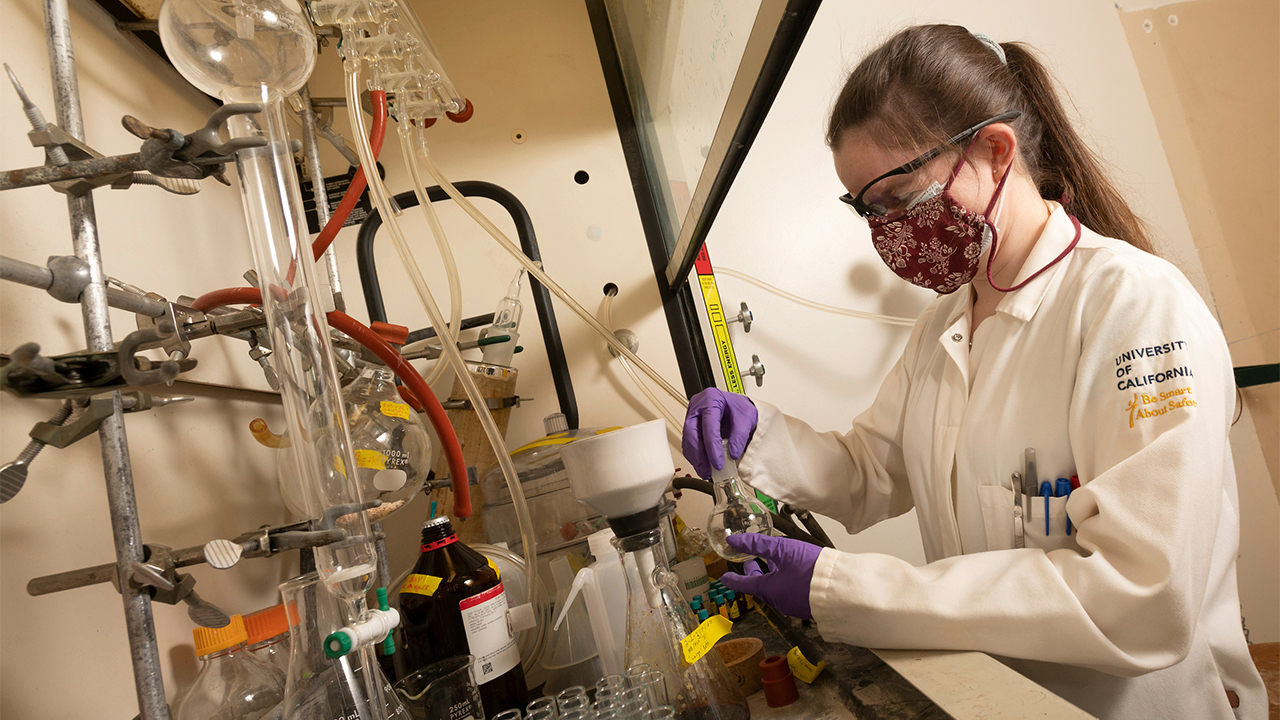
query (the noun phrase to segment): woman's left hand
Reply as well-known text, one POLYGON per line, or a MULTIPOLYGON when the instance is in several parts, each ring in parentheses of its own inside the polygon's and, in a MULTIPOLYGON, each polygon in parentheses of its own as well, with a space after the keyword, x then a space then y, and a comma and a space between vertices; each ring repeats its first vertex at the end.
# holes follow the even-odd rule
POLYGON ((726 573, 719 578, 725 586, 735 591, 752 595, 787 615, 804 619, 812 618, 809 599, 810 588, 815 564, 823 548, 798 540, 752 533, 728 536, 727 543, 736 550, 754 555, 768 562, 770 572, 762 573, 754 562, 749 560, 744 565, 746 574, 726 573))

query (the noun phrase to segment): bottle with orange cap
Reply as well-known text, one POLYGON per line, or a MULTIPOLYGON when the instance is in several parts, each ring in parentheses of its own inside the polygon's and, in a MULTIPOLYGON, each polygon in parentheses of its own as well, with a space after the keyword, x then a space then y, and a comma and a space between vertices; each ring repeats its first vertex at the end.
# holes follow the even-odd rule
POLYGON ((250 655, 246 646, 248 636, 243 618, 235 614, 227 627, 215 629, 197 628, 193 630, 196 654, 201 659, 201 668, 195 680, 173 706, 174 720, 260 720, 283 701, 283 682, 274 670, 250 655))
POLYGON ((279 671, 282 684, 288 671, 289 655, 289 622, 284 604, 279 604, 242 617, 248 637, 247 648, 253 656, 279 671))

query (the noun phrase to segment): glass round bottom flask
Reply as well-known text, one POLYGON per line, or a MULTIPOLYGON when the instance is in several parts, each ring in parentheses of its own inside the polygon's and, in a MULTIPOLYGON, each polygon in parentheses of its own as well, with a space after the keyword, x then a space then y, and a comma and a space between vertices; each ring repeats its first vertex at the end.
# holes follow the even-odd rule
POLYGON ((738 473, 737 464, 730 454, 727 440, 723 442, 724 467, 720 470, 713 470, 712 475, 715 504, 708 520, 707 528, 709 541, 716 553, 727 561, 741 563, 755 557, 747 553, 737 551, 728 544, 728 538, 733 535, 752 533, 772 535, 773 525, 770 513, 752 492, 742 487, 738 473))
POLYGON ((711 650, 690 664, 685 658, 681 641, 698 628, 699 622, 678 590, 678 579, 670 569, 661 530, 656 528, 615 540, 624 565, 628 596, 625 667, 644 663, 663 673, 668 701, 679 720, 747 720, 750 716, 747 701, 717 652, 711 650))

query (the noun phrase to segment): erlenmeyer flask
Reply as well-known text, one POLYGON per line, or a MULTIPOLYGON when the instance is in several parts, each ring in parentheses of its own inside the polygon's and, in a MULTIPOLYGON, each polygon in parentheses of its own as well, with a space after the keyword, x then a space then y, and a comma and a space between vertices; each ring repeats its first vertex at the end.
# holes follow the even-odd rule
POLYGON ((321 586, 318 574, 313 572, 282 583, 280 588, 290 621, 290 658, 285 687, 285 699, 276 717, 286 720, 341 720, 369 717, 368 705, 381 706, 387 720, 408 720, 409 715, 372 656, 372 649, 367 647, 358 652, 371 654, 362 660, 355 653, 333 660, 326 657, 322 648, 323 638, 344 625, 338 600, 321 586), (366 667, 378 675, 371 679, 364 677, 366 667))
POLYGON ((660 529, 653 529, 616 540, 616 546, 623 558, 628 595, 628 611, 625 658, 627 668, 642 662, 663 673, 669 703, 680 720, 747 720, 750 716, 747 701, 717 652, 711 650, 691 664, 684 657, 681 641, 698 627, 699 623, 678 590, 678 580, 669 567, 660 529))

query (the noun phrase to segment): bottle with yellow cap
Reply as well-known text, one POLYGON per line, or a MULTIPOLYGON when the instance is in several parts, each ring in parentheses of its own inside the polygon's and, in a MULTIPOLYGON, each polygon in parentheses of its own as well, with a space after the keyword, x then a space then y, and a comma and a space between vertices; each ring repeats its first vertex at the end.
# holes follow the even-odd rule
POLYGON ((279 604, 244 616, 243 620, 247 634, 247 647, 252 656, 279 671, 282 684, 288 671, 289 655, 289 622, 284 604, 279 604))
POLYGON ((196 654, 201 659, 201 668, 195 680, 174 705, 173 716, 176 720, 260 720, 283 700, 283 682, 273 670, 249 654, 246 645, 248 637, 242 617, 235 614, 228 626, 219 629, 197 628, 193 630, 196 654))

